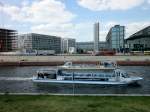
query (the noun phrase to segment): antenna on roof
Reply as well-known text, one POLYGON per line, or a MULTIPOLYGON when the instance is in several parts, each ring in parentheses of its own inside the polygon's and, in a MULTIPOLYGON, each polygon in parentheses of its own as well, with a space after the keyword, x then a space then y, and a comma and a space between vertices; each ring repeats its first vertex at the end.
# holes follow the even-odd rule
POLYGON ((0 27, 4 28, 4 24, 3 15, 3 8, 4 4, 0 1, 0 13, 1 19, 1 23, 0 27))

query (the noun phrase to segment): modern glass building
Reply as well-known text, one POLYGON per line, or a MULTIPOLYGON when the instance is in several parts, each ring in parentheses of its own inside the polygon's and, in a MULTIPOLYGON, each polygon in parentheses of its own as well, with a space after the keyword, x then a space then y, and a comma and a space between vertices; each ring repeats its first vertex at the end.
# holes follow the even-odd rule
POLYGON ((95 23, 94 26, 94 50, 95 52, 99 51, 99 23, 95 23))
POLYGON ((130 51, 145 51, 150 50, 150 26, 147 27, 139 31, 132 35, 128 38, 126 40, 127 45, 130 51))
POLYGON ((17 43, 18 40, 17 31, 15 30, 6 29, 0 28, 0 52, 5 52, 17 50, 18 46, 18 41, 17 43))
POLYGON ((119 51, 122 51, 124 48, 124 44, 125 30, 125 26, 116 25, 110 29, 107 35, 106 40, 108 47, 107 45, 108 49, 119 51))
POLYGON ((61 38, 59 37, 47 35, 40 34, 31 33, 27 34, 19 35, 19 43, 20 43, 19 45, 20 49, 33 50, 54 50, 56 54, 57 53, 60 53, 61 51, 61 38))

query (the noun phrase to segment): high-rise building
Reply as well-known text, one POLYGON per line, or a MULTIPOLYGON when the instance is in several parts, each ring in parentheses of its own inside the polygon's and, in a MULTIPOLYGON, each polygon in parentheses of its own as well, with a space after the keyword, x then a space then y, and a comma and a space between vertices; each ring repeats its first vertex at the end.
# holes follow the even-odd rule
POLYGON ((62 40, 61 45, 61 49, 62 53, 68 53, 70 48, 72 48, 76 49, 76 40, 71 38, 62 38, 61 42, 62 40))
POLYGON ((122 51, 124 48, 124 43, 125 31, 125 27, 124 26, 116 25, 110 29, 107 35, 106 40, 108 47, 108 49, 114 49, 112 50, 122 51))
POLYGON ((15 30, 6 29, 0 28, 0 52, 6 52, 10 51, 17 50, 18 46, 18 44, 17 39, 18 41, 17 31, 15 30))
POLYGON ((95 23, 94 26, 94 50, 95 52, 99 51, 99 23, 95 23))
POLYGON ((19 35, 19 39, 20 43, 19 41, 20 45, 19 44, 20 48, 20 49, 31 50, 54 50, 56 54, 57 53, 60 53, 61 51, 61 38, 59 37, 47 35, 40 34, 30 33, 28 34, 19 35))

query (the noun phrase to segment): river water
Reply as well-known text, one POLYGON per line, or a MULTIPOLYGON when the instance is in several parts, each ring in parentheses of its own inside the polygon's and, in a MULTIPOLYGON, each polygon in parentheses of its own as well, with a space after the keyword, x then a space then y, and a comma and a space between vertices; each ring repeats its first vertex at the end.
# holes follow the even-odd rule
POLYGON ((128 72, 132 72, 134 75, 143 77, 145 79, 141 81, 140 80, 139 85, 137 85, 119 86, 103 85, 95 85, 75 84, 60 84, 40 83, 33 83, 31 79, 32 79, 33 74, 36 74, 36 70, 40 69, 41 68, 49 68, 47 67, 34 66, 22 67, 14 67, 10 66, 12 67, 0 67, 0 93, 42 93, 61 94, 150 94, 150 67, 148 66, 122 66, 121 68, 127 71, 128 72))

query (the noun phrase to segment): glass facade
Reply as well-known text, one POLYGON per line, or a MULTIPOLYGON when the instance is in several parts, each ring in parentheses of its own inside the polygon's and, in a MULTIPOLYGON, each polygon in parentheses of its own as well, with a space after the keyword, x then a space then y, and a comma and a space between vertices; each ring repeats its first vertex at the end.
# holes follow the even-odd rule
POLYGON ((125 27, 124 26, 116 25, 113 27, 112 27, 107 35, 106 40, 107 41, 108 49, 114 49, 118 51, 120 51, 124 49, 124 41, 125 31, 125 27))
POLYGON ((19 36, 21 41, 22 41, 22 45, 21 45, 23 49, 39 50, 53 50, 57 53, 60 53, 61 51, 61 38, 53 36, 45 35, 30 33, 32 34, 27 34, 21 35, 19 36))

